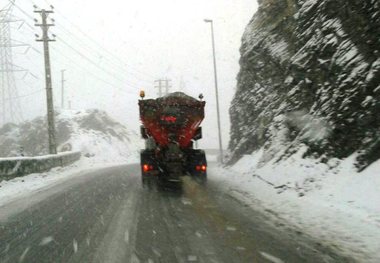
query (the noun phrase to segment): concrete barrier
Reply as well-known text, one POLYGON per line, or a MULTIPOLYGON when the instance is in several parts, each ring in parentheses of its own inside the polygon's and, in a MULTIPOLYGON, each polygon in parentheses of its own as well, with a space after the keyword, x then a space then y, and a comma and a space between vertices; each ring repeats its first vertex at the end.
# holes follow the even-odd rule
POLYGON ((29 174, 34 173, 46 172, 55 167, 64 166, 71 164, 80 159, 82 153, 78 152, 66 152, 55 155, 50 155, 34 157, 20 157, 0 158, 0 181, 4 179, 6 180, 22 176, 29 174))

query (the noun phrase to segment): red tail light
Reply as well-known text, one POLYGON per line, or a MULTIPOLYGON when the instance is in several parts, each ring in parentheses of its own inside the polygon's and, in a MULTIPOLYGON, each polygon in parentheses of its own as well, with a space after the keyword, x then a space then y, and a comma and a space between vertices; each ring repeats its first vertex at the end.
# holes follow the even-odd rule
POLYGON ((198 165, 195 167, 196 171, 203 171, 203 172, 207 170, 207 166, 205 165, 198 165))
POLYGON ((153 166, 152 165, 144 164, 143 167, 143 171, 146 172, 153 170, 153 166))

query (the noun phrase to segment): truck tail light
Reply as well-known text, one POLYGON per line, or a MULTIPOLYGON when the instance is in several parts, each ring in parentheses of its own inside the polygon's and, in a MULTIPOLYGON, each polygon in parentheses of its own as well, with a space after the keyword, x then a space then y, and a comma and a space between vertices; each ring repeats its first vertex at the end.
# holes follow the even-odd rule
POLYGON ((196 171, 201 171, 205 172, 207 170, 207 166, 205 165, 198 165, 194 168, 196 168, 196 171))
POLYGON ((146 172, 153 170, 153 166, 148 164, 144 164, 143 167, 143 171, 146 172))

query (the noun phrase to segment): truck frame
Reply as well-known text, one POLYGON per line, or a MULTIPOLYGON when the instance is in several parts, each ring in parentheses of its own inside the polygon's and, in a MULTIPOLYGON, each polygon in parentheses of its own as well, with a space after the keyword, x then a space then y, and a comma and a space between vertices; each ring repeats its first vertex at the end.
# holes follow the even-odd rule
POLYGON ((207 163, 205 151, 200 149, 194 149, 194 142, 202 138, 202 128, 199 126, 204 118, 204 113, 205 101, 202 101, 203 96, 198 100, 181 92, 175 92, 156 99, 144 99, 145 93, 140 94, 139 107, 141 124, 141 134, 143 139, 145 139, 145 149, 141 150, 140 154, 142 181, 144 186, 150 186, 153 181, 157 181, 167 183, 181 183, 181 176, 188 175, 194 177, 203 184, 207 181, 207 163))

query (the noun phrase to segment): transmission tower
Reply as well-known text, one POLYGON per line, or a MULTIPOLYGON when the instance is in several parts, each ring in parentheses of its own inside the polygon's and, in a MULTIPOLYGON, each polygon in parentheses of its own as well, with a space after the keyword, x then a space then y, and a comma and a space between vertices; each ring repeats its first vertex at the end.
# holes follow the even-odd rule
POLYGON ((155 88, 158 88, 158 96, 160 97, 164 95, 167 95, 172 87, 170 81, 171 83, 171 80, 166 78, 164 79, 159 79, 154 82, 158 85, 156 85, 155 88), (165 89, 164 91, 162 90, 165 89))
POLYGON ((0 10, 0 71, 1 75, 0 80, 0 127, 6 123, 11 122, 16 123, 23 120, 22 112, 16 83, 15 72, 20 71, 25 71, 19 67, 18 67, 13 63, 12 48, 16 46, 12 44, 11 31, 11 23, 19 21, 12 18, 12 10, 14 5, 14 1, 9 1, 9 4, 0 10))

